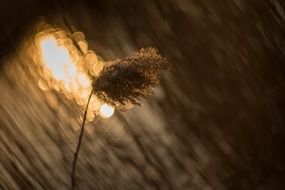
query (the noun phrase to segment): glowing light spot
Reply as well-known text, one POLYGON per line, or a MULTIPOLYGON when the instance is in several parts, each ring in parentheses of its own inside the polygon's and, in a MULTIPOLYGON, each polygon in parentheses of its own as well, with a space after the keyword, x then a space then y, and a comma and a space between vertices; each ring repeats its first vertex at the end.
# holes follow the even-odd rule
POLYGON ((106 104, 102 104, 99 110, 99 112, 100 116, 104 118, 108 118, 112 116, 114 112, 114 108, 113 107, 106 104))
POLYGON ((78 80, 80 85, 86 88, 91 85, 90 79, 86 78, 86 75, 84 74, 79 74, 78 76, 78 80))
POLYGON ((43 80, 39 80, 38 84, 41 90, 45 91, 48 90, 48 87, 43 80))
MULTIPOLYGON (((44 91, 51 89, 53 89, 65 95, 65 97, 76 102, 80 107, 84 108, 92 88, 92 82, 89 75, 97 75, 103 68, 103 62, 98 59, 94 51, 88 50, 88 44, 84 39, 84 34, 80 32, 76 32, 72 35, 77 44, 86 55, 82 55, 78 50, 68 34, 62 30, 53 28, 46 24, 41 31, 36 34, 34 43, 31 47, 31 57, 33 57, 34 62, 39 68, 39 73, 41 77, 38 82, 39 88, 44 91)), ((99 101, 99 99, 94 95, 91 100, 87 117, 87 121, 91 121, 95 117, 95 113, 99 113, 104 118, 108 118, 112 116, 114 112, 114 108, 99 101)))
POLYGON ((91 90, 91 82, 88 76, 83 72, 79 68, 78 63, 75 62, 74 56, 71 55, 69 49, 73 49, 65 45, 63 39, 59 40, 55 38, 56 37, 52 35, 48 35, 41 38, 39 42, 39 47, 41 52, 42 62, 44 67, 44 71, 48 74, 49 72, 51 80, 55 79, 57 84, 60 84, 64 86, 60 90, 68 92, 72 94, 69 96, 85 97, 85 92, 91 90))

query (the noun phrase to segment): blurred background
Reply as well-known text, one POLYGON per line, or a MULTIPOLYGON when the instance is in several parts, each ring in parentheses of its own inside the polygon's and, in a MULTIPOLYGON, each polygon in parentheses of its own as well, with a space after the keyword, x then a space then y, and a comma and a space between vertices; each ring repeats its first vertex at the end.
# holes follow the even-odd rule
POLYGON ((226 1, 194 0, 148 0, 144 1, 130 0, 85 0, 79 1, 57 0, 27 0, 23 1, 11 0, 0 0, 0 148, 0 189, 6 190, 29 189, 69 189, 71 168, 84 108, 73 97, 67 96, 58 88, 46 88, 41 81, 42 73, 36 66, 42 64, 35 59, 36 53, 30 49, 39 30, 39 25, 44 22, 69 33, 81 32, 85 35, 84 42, 101 60, 110 61, 128 56, 144 47, 156 47, 171 64, 171 69, 165 72, 160 86, 155 89, 155 94, 141 105, 124 110, 116 110, 112 117, 105 119, 96 113, 87 124, 83 142, 78 161, 76 177, 77 189, 160 190, 221 190, 225 189, 236 190, 282 190, 285 185, 285 120, 284 100, 285 90, 285 3, 281 0, 230 0, 226 1))

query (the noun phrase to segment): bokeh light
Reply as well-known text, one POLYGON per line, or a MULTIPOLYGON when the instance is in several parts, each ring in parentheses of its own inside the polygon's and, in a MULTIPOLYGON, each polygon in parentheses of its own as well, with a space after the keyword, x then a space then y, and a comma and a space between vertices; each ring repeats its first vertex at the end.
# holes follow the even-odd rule
MULTIPOLYGON (((40 78, 38 84, 40 88, 44 91, 52 89, 64 94, 66 98, 74 100, 77 104, 83 108, 86 104, 88 96, 92 90, 91 77, 98 75, 103 68, 104 64, 103 60, 100 60, 94 51, 88 50, 88 45, 82 32, 76 32, 71 35, 61 29, 50 27, 52 26, 46 24, 41 27, 41 31, 37 33, 32 48, 32 56, 36 65, 40 71, 40 78), (73 44, 76 43, 80 50, 73 44)), ((115 109, 109 106, 106 112, 106 105, 99 101, 99 100, 94 94, 91 99, 87 116, 87 121, 92 121, 97 114, 99 114, 104 118, 111 117, 115 109)))
POLYGON ((113 107, 107 104, 102 104, 104 105, 101 105, 99 112, 100 116, 104 118, 108 118, 112 116, 114 112, 115 111, 113 107))

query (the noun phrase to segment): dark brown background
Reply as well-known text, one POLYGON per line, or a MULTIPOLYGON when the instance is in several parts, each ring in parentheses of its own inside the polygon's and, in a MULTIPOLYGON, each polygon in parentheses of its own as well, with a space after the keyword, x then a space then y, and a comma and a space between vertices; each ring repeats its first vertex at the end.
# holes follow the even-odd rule
POLYGON ((171 71, 166 73, 160 86, 150 100, 143 103, 142 107, 136 107, 126 112, 116 112, 115 116, 107 120, 97 120, 87 126, 87 130, 79 160, 77 175, 78 189, 97 189, 101 190, 114 189, 194 189, 237 189, 280 190, 285 188, 284 113, 284 73, 285 3, 281 0, 233 0, 229 1, 193 0, 161 0, 145 1, 125 0, 85 1, 1 0, 0 5, 0 55, 1 59, 0 90, 0 189, 67 189, 70 184, 69 178, 72 159, 78 133, 80 109, 71 101, 54 91, 42 92, 37 85, 37 77, 29 72, 31 61, 21 47, 33 32, 32 28, 43 16, 47 22, 66 29, 66 24, 84 33, 91 49, 106 60, 124 57, 143 47, 154 46, 172 63, 171 71))

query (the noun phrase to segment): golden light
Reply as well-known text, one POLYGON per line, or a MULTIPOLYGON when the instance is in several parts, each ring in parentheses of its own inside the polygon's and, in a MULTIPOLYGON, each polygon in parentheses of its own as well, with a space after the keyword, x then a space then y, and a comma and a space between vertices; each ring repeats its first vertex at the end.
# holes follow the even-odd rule
POLYGON ((114 112, 115 111, 113 107, 108 105, 109 104, 105 104, 101 105, 99 112, 100 116, 104 118, 108 118, 112 116, 114 112))
POLYGON ((48 36, 40 41, 40 48, 43 60, 43 62, 48 70, 50 71, 53 77, 57 80, 61 82, 63 82, 64 87, 69 91, 73 92, 77 92, 79 86, 84 87, 82 88, 87 88, 91 86, 91 82, 87 75, 82 72, 79 71, 75 63, 72 59, 69 53, 67 48, 62 45, 58 45, 56 38, 52 36, 48 36))
MULTIPOLYGON (((62 30, 53 28, 47 25, 44 29, 36 35, 34 48, 32 52, 32 56, 34 59, 34 63, 39 67, 41 78, 38 83, 40 88, 45 91, 49 89, 53 89, 64 94, 67 98, 75 100, 83 109, 86 104, 88 96, 92 89, 91 80, 87 73, 94 76, 98 74, 102 69, 104 63, 100 60, 98 58, 94 51, 88 50, 88 43, 84 40, 84 36, 81 32, 77 32, 72 35, 77 44, 85 54, 83 56, 76 47, 68 34, 62 30)), ((104 119, 112 116, 114 112, 114 108, 106 105, 99 101, 97 97, 94 94, 91 99, 87 116, 87 120, 92 121, 98 112, 104 119)))

